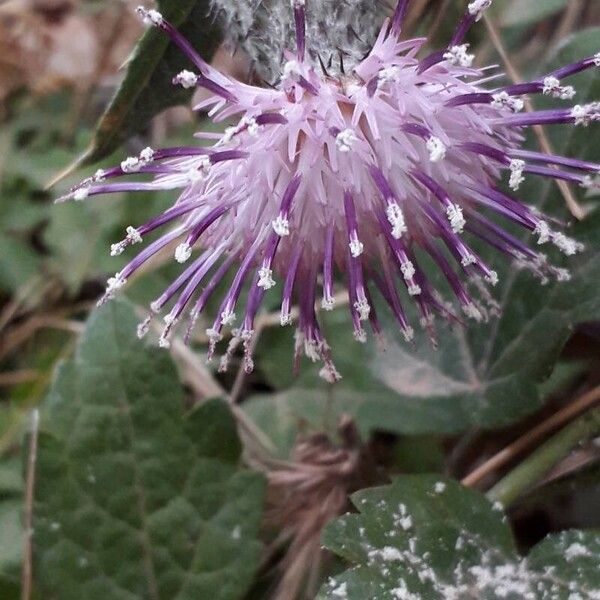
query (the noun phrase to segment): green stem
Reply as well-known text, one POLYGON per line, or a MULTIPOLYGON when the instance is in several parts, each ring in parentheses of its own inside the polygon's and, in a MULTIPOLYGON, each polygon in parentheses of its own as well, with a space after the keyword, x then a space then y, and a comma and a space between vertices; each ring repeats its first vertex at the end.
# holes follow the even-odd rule
POLYGON ((534 452, 488 491, 487 496, 493 502, 499 502, 505 507, 511 505, 522 493, 528 489, 574 448, 580 444, 600 434, 600 407, 589 411, 568 425, 559 432, 549 439, 534 452))

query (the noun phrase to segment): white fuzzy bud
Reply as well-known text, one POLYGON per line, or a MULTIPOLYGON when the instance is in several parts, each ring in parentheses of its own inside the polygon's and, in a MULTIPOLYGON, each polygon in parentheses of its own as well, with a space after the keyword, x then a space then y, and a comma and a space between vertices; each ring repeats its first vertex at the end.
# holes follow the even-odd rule
POLYGON ((350 252, 352 257, 356 258, 362 255, 364 250, 364 246, 355 236, 349 243, 350 252))

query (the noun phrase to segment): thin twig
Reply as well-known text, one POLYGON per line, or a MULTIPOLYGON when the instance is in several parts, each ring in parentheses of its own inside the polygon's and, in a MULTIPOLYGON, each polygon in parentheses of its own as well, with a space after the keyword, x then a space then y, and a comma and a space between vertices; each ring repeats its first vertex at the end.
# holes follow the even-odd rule
POLYGON ((474 487, 493 472, 513 461, 517 457, 533 447, 538 442, 570 421, 600 402, 600 385, 584 394, 576 400, 535 427, 481 465, 462 480, 462 484, 468 487, 474 487))
POLYGON ((33 524, 33 509, 34 491, 39 422, 39 410, 35 408, 32 414, 27 473, 24 514, 24 540, 21 600, 30 600, 32 592, 32 578, 33 574, 32 565, 32 546, 33 524))
MULTIPOLYGON (((497 28, 489 16, 484 14, 483 18, 493 43, 503 62, 510 77, 514 83, 522 83, 524 79, 509 57, 497 28)), ((564 181, 558 179, 557 183, 570 212, 576 219, 581 220, 585 217, 585 212, 576 199, 569 185, 564 181)), ((554 154, 553 148, 548 138, 544 129, 541 125, 536 125, 532 127, 542 150, 548 154, 554 154)), ((524 100, 527 110, 531 111, 535 110, 533 103, 527 96, 524 100)))
POLYGON ((530 489, 559 462, 580 444, 600 434, 600 408, 596 408, 587 412, 574 421, 570 423, 549 439, 530 456, 521 463, 486 493, 491 502, 499 502, 505 507, 509 506, 525 492, 530 489))

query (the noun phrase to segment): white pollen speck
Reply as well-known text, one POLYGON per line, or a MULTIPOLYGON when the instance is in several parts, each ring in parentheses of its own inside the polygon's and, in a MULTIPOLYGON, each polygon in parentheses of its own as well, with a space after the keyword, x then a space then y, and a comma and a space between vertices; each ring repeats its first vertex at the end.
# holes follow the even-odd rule
POLYGON ((443 143, 439 138, 435 136, 431 136, 426 142, 426 146, 429 153, 430 161, 435 163, 440 161, 444 159, 446 155, 446 147, 443 143))
POLYGON ((262 288, 266 290, 270 289, 277 284, 273 278, 273 271, 268 267, 264 266, 259 269, 258 275, 259 275, 258 287, 262 288))
POLYGON ((178 263, 184 263, 190 258, 192 253, 192 249, 190 245, 186 242, 182 242, 182 243, 178 245, 175 251, 175 258, 178 263))
POLYGON ((600 67, 600 52, 594 56, 594 62, 595 66, 600 67))
POLYGON ((568 237, 561 232, 554 233, 554 232, 550 234, 552 243, 567 256, 571 256, 575 254, 584 250, 584 245, 568 237))
POLYGON ((58 522, 55 521, 51 523, 50 527, 51 531, 56 531, 60 530, 61 526, 62 525, 58 522))
POLYGON ((347 586, 346 582, 342 582, 336 587, 331 590, 331 595, 342 600, 347 600, 348 596, 347 595, 347 586))
POLYGON ((321 308, 326 311, 331 311, 333 310, 335 306, 335 302, 333 298, 329 297, 326 298, 324 297, 321 302, 321 308))
POLYGON ((344 153, 348 153, 352 148, 353 144, 356 142, 357 138, 353 130, 351 129, 345 129, 339 133, 336 137, 336 146, 340 152, 344 153))
POLYGON ((414 330, 412 327, 408 326, 407 327, 402 329, 402 333, 404 338, 406 342, 411 342, 414 338, 414 330))
POLYGON ((453 65, 457 65, 463 67, 471 67, 475 57, 471 54, 466 53, 469 46, 467 43, 462 45, 454 46, 450 47, 446 53, 444 53, 443 58, 450 62, 453 65))
POLYGON ((421 294, 422 292, 421 288, 418 284, 413 284, 408 287, 408 294, 411 296, 416 296, 421 294))
POLYGON ((241 539, 241 532, 242 534, 241 528, 238 524, 233 530, 231 534, 231 538, 236 541, 241 539))
POLYGON ((442 482, 436 482, 435 486, 434 487, 434 491, 438 494, 440 494, 444 492, 446 488, 446 483, 442 482))
POLYGON ((194 73, 188 70, 182 70, 174 79, 174 83, 181 85, 185 89, 190 89, 196 87, 198 80, 198 76, 194 73))
POLYGON ((591 556, 591 551, 580 543, 573 543, 566 549, 565 554, 566 560, 570 561, 575 558, 580 557, 586 557, 591 556))

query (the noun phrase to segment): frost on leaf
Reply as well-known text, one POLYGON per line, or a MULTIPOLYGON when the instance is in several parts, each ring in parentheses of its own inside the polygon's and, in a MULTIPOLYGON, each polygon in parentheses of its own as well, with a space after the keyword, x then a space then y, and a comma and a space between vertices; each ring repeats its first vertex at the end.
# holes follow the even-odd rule
POLYGON ((600 598, 600 574, 596 566, 600 550, 600 533, 571 531, 548 537, 525 558, 518 555, 505 516, 481 495, 452 481, 442 481, 433 476, 407 476, 398 478, 389 486, 359 492, 352 498, 360 513, 346 516, 329 525, 324 537, 324 544, 352 564, 352 569, 328 580, 320 591, 319 600, 389 600, 564 600, 591 600, 600 598))

